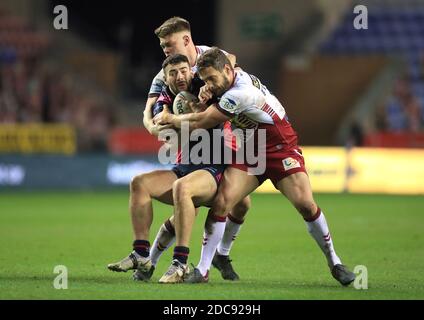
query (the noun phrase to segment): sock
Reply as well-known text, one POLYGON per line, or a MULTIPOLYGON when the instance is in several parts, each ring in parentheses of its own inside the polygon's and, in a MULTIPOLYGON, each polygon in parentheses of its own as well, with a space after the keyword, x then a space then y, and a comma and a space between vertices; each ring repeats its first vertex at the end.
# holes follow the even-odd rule
POLYGON ((146 240, 135 240, 133 243, 133 248, 136 253, 143 257, 148 257, 149 255, 150 246, 150 242, 146 240))
POLYGON ((315 240, 325 255, 327 259, 328 264, 331 268, 337 264, 341 264, 341 260, 339 258, 336 254, 331 237, 327 223, 324 214, 319 207, 314 217, 309 220, 305 219, 307 226, 308 231, 315 240))
POLYGON ((197 267, 202 275, 205 276, 210 268, 212 261, 218 245, 224 233, 226 224, 226 217, 222 217, 213 215, 210 212, 206 221, 204 233, 200 261, 197 267))
POLYGON ((180 246, 176 246, 174 249, 173 259, 176 260, 185 265, 187 264, 188 257, 189 253, 189 249, 188 247, 180 246))
POLYGON ((217 250, 218 254, 228 256, 235 239, 239 232, 244 221, 238 219, 234 217, 230 214, 228 214, 224 233, 223 237, 218 246, 217 250))
POLYGON ((152 246, 150 253, 150 257, 152 265, 156 266, 159 259, 165 250, 166 250, 174 243, 176 238, 175 235, 175 230, 168 218, 161 226, 157 234, 152 246))

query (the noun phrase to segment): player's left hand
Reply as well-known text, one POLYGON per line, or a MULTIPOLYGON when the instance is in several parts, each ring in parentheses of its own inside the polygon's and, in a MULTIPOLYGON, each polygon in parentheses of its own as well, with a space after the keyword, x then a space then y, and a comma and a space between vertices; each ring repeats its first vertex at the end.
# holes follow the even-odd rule
POLYGON ((206 84, 200 88, 200 91, 198 97, 200 103, 205 104, 208 100, 212 99, 213 95, 213 94, 207 85, 206 84))
POLYGON ((163 111, 155 116, 153 120, 156 125, 167 125, 171 124, 170 122, 172 114, 170 112, 168 108, 168 106, 164 105, 163 111))
POLYGON ((156 124, 156 128, 158 132, 162 132, 161 131, 174 128, 175 127, 171 124, 162 125, 158 124, 157 126, 156 124))
POLYGON ((145 128, 150 132, 151 135, 158 136, 161 131, 172 128, 174 127, 170 124, 164 125, 159 125, 155 123, 154 123, 153 119, 149 121, 151 122, 147 124, 150 126, 145 128))

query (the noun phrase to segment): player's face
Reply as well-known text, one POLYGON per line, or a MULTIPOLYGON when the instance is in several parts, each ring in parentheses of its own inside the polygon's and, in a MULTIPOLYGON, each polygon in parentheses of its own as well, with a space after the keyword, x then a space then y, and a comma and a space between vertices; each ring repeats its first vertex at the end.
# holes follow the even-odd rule
POLYGON ((233 78, 233 72, 229 66, 225 66, 224 70, 221 72, 212 67, 208 67, 201 70, 199 73, 200 78, 205 82, 209 89, 214 95, 218 96, 222 96, 231 86, 233 78))
POLYGON ((188 51, 187 47, 189 39, 188 39, 186 34, 181 32, 177 33, 175 33, 160 39, 160 45, 166 57, 171 56, 169 55, 180 54, 187 55, 187 51, 188 51))
POLYGON ((193 77, 190 66, 185 61, 180 63, 166 66, 165 71, 165 79, 167 84, 171 89, 174 94, 176 94, 182 91, 188 91, 193 77))

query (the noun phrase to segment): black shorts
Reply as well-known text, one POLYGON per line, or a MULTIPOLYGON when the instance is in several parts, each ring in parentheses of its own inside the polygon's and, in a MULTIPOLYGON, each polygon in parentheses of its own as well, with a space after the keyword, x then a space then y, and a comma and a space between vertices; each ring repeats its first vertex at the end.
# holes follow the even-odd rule
POLYGON ((181 178, 195 171, 200 170, 205 170, 209 172, 214 178, 218 186, 222 178, 223 173, 227 166, 227 165, 202 164, 197 165, 191 164, 176 164, 171 170, 176 174, 178 178, 181 178))

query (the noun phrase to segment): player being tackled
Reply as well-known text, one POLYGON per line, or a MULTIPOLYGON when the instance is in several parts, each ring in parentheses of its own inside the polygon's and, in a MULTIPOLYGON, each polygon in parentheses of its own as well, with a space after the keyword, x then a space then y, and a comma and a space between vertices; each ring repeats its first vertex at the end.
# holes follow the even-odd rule
MULTIPOLYGON (((134 232, 133 252, 119 262, 108 265, 109 270, 124 272, 130 270, 136 270, 132 277, 136 280, 149 280, 163 251, 170 247, 175 240, 174 222, 172 217, 165 222, 156 238, 152 248, 148 239, 153 216, 152 200, 156 199, 166 204, 173 205, 175 200, 182 196, 187 196, 189 201, 192 201, 193 214, 192 219, 197 213, 197 208, 201 206, 210 206, 214 197, 226 166, 222 164, 206 164, 178 163, 170 170, 160 170, 136 176, 131 183, 130 194, 130 208, 134 232)), ((162 92, 153 109, 155 114, 161 113, 163 109, 172 105, 176 96, 181 91, 197 92, 203 84, 200 79, 195 80, 186 56, 177 54, 168 57, 163 63, 163 67, 166 78, 167 86, 162 92), (194 87, 197 82, 197 89, 194 87)), ((175 283, 182 282, 184 277, 188 273, 187 262, 188 253, 177 244, 174 250, 173 263, 169 271, 161 278, 160 283, 175 283)), ((238 218, 239 224, 229 221, 228 235, 224 239, 231 239, 220 244, 229 251, 234 240, 240 229, 243 219, 250 205, 249 199, 244 199, 232 209, 232 214, 238 218)), ((204 246, 202 253, 206 260, 204 264, 208 267, 203 273, 207 272, 214 256, 216 244, 211 241, 218 241, 222 238, 214 238, 204 246)), ((224 146, 224 142, 221 138, 220 145, 224 146)), ((216 130, 222 130, 221 126, 216 130)))

